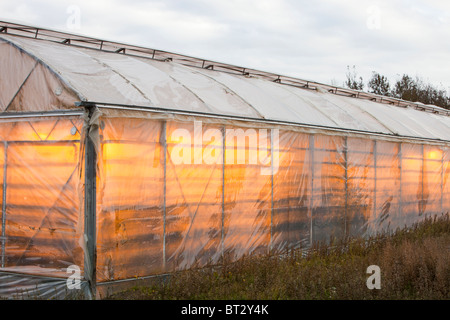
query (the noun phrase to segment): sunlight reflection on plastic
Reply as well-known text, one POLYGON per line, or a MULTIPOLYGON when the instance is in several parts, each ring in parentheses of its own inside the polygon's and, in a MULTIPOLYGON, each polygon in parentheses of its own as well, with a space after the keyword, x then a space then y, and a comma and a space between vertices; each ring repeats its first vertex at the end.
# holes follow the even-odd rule
POLYGON ((196 120, 194 123, 193 137, 189 130, 182 128, 178 128, 171 133, 169 137, 168 143, 173 145, 170 154, 172 162, 177 165, 182 164, 223 164, 223 159, 225 159, 225 164, 244 164, 257 165, 261 166, 261 175, 271 175, 277 173, 279 166, 279 129, 261 129, 257 130, 253 129, 229 128, 225 130, 225 139, 223 137, 223 131, 219 129, 209 129, 204 132, 202 130, 202 122, 196 120), (225 156, 223 154, 223 140, 225 140, 225 156))

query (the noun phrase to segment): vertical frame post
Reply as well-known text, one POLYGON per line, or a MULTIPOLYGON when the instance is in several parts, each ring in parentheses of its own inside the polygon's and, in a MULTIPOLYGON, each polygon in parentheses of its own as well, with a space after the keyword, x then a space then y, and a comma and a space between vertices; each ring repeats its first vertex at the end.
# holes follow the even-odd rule
POLYGON ((3 178, 2 203, 2 242, 1 247, 2 245, 1 267, 4 268, 5 266, 5 260, 6 253, 5 255, 6 247, 6 200, 7 178, 7 153, 8 143, 6 140, 4 143, 4 157, 3 178))
POLYGON ((164 272, 166 268, 166 219, 167 205, 166 201, 167 179, 167 121, 163 121, 162 133, 163 153, 163 252, 162 265, 164 272))
POLYGON ((399 143, 398 152, 398 158, 399 164, 398 162, 399 172, 399 199, 398 203, 399 209, 399 217, 401 217, 403 211, 402 204, 403 199, 402 198, 402 143, 399 143))
MULTIPOLYGON (((85 277, 89 284, 90 293, 94 298, 96 295, 96 169, 97 157, 94 143, 90 137, 92 127, 88 123, 88 127, 86 128, 85 145, 85 205, 84 209, 85 213, 84 217, 85 223, 85 231, 86 247, 84 267, 85 277)), ((93 106, 89 106, 88 109, 89 115, 89 119, 91 118, 94 111, 93 106)))
POLYGON ((309 207, 310 215, 310 245, 312 248, 313 242, 313 217, 314 195, 314 172, 315 166, 314 161, 315 163, 314 152, 315 145, 314 140, 314 135, 311 134, 309 137, 310 162, 310 177, 311 175, 310 184, 310 203, 309 207))
POLYGON ((420 209, 419 216, 421 216, 425 211, 425 206, 424 191, 425 173, 425 147, 422 143, 422 165, 421 184, 421 192, 420 209))
POLYGON ((374 210, 373 215, 374 213, 374 218, 377 218, 377 142, 378 141, 374 140, 373 149, 373 157, 374 175, 374 210))
POLYGON ((440 188, 441 194, 440 205, 441 209, 441 213, 444 213, 444 207, 443 203, 444 193, 444 150, 445 149, 441 148, 442 153, 441 164, 441 184, 440 188))
POLYGON ((273 242, 272 244, 273 236, 273 225, 274 205, 274 168, 273 164, 274 158, 274 142, 273 144, 274 136, 273 129, 271 129, 270 141, 271 159, 271 203, 270 224, 270 231, 269 250, 269 254, 272 250, 273 242))
POLYGON ((345 137, 344 148, 344 160, 345 172, 344 176, 345 182, 345 204, 344 229, 344 237, 347 237, 349 232, 348 221, 348 137, 345 137))
POLYGON ((222 137, 222 205, 221 226, 221 251, 222 261, 224 257, 224 240, 225 232, 224 228, 225 210, 225 166, 226 156, 225 158, 226 150, 226 144, 225 146, 226 138, 226 128, 227 127, 223 126, 222 131, 223 132, 222 137))

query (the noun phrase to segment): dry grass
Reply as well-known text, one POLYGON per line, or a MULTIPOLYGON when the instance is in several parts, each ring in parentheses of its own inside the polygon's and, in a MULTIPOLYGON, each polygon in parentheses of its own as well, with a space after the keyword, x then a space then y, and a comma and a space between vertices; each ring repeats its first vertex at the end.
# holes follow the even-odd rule
POLYGON ((136 287, 111 296, 110 299, 187 299, 192 300, 209 299, 213 300, 222 299, 322 299, 450 299, 450 219, 448 214, 434 219, 429 218, 409 229, 402 229, 391 235, 381 235, 367 240, 359 239, 349 239, 333 245, 319 245, 305 254, 298 250, 289 252, 282 256, 248 256, 234 263, 228 263, 219 268, 215 267, 184 271, 174 274, 165 282, 144 287, 136 287), (381 269, 381 289, 368 290, 365 282, 369 276, 366 272, 368 265, 378 265, 381 269))

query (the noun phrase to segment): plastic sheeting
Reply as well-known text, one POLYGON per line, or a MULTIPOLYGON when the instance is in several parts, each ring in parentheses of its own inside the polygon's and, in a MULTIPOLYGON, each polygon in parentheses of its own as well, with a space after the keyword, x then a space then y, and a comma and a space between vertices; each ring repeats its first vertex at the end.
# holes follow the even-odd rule
POLYGON ((281 84, 261 79, 184 66, 179 64, 84 48, 46 41, 4 35, 0 37, 0 50, 6 54, 2 58, 3 70, 12 75, 11 66, 19 66, 19 71, 14 77, 14 81, 1 84, 8 93, 2 102, 4 109, 29 74, 20 94, 28 98, 19 104, 18 96, 7 110, 52 110, 73 107, 74 102, 82 100, 109 104, 142 106, 192 112, 207 113, 220 116, 231 116, 292 122, 301 124, 363 131, 391 135, 446 140, 450 140, 450 118, 415 110, 411 108, 402 108, 362 99, 340 96, 332 93, 309 90, 281 84))
POLYGON ((10 273, 0 272, 0 297, 20 300, 39 299, 51 300, 60 299, 75 299, 86 298, 85 292, 88 292, 88 283, 85 281, 80 281, 80 289, 76 288, 70 289, 67 284, 67 279, 46 277, 41 275, 35 276, 27 274, 23 272, 19 273, 10 273))
POLYGON ((72 265, 79 266, 82 275, 84 254, 82 242, 84 229, 84 220, 81 209, 82 193, 80 189, 80 134, 83 122, 79 117, 3 119, 0 123, 0 137, 1 141, 0 154, 0 172, 2 188, 1 234, 1 259, 0 272, 1 278, 0 297, 20 287, 29 291, 35 281, 25 281, 26 285, 22 286, 23 282, 18 280, 18 274, 36 275, 50 277, 50 280, 42 282, 43 287, 49 281, 53 283, 68 277, 67 268, 72 265), (3 284, 13 278, 10 286, 3 284), (4 277, 5 272, 12 275, 4 277))
POLYGON ((0 84, 0 109, 2 112, 9 111, 38 111, 73 108, 74 102, 79 100, 77 95, 55 72, 50 70, 41 60, 25 52, 20 48, 0 38, 0 69, 2 74, 0 84))
POLYGON ((275 134, 266 128, 240 127, 236 124, 223 124, 173 119, 136 118, 132 111, 114 112, 102 109, 99 119, 101 160, 97 200, 98 200, 97 279, 99 283, 147 276, 219 263, 224 259, 235 260, 252 253, 279 253, 288 248, 309 247, 313 242, 322 241, 327 242, 347 236, 366 236, 410 225, 428 215, 449 211, 448 163, 449 153, 447 147, 397 142, 380 141, 366 138, 304 133, 281 129, 275 134))
MULTIPOLYGON (((219 264, 225 259, 233 261, 249 254, 280 253, 289 248, 307 248, 317 241, 328 242, 348 236, 366 236, 410 225, 425 217, 450 211, 449 148, 445 146, 371 139, 364 137, 294 131, 287 127, 241 126, 239 121, 222 123, 189 117, 165 118, 159 114, 103 109, 96 110, 89 123, 99 129, 91 135, 97 151, 96 240, 96 281, 99 293, 122 280, 130 280, 196 267, 219 264)), ((3 119, 0 126, 2 140, 0 162, 2 205, 0 296, 17 297, 61 298, 87 292, 89 285, 83 274, 85 263, 84 173, 85 169, 83 134, 87 129, 83 117, 61 117, 46 118, 3 119), (80 289, 69 291, 67 268, 79 265, 82 279, 80 289)))

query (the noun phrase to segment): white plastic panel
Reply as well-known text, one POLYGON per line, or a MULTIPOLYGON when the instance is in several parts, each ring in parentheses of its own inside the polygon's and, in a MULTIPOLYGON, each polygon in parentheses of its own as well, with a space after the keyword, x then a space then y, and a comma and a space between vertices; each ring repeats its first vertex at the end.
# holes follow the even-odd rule
POLYGON ((19 38, 5 35, 4 38, 20 47, 26 52, 37 57, 50 66, 80 96, 89 101, 122 105, 146 106, 219 115, 227 115, 281 121, 287 121, 302 124, 421 138, 450 140, 450 121, 448 117, 361 99, 342 96, 284 85, 265 80, 203 69, 189 67, 170 62, 163 62, 120 54, 70 46, 47 41, 19 38))
MULTIPOLYGON (((363 111, 359 107, 358 99, 350 98, 327 93, 321 93, 306 91, 305 89, 304 97, 312 102, 315 106, 317 108, 328 115, 333 118, 334 121, 338 122, 338 127, 341 128, 391 134, 391 131, 378 120, 363 111)), ((302 89, 293 88, 300 91, 302 89)))

